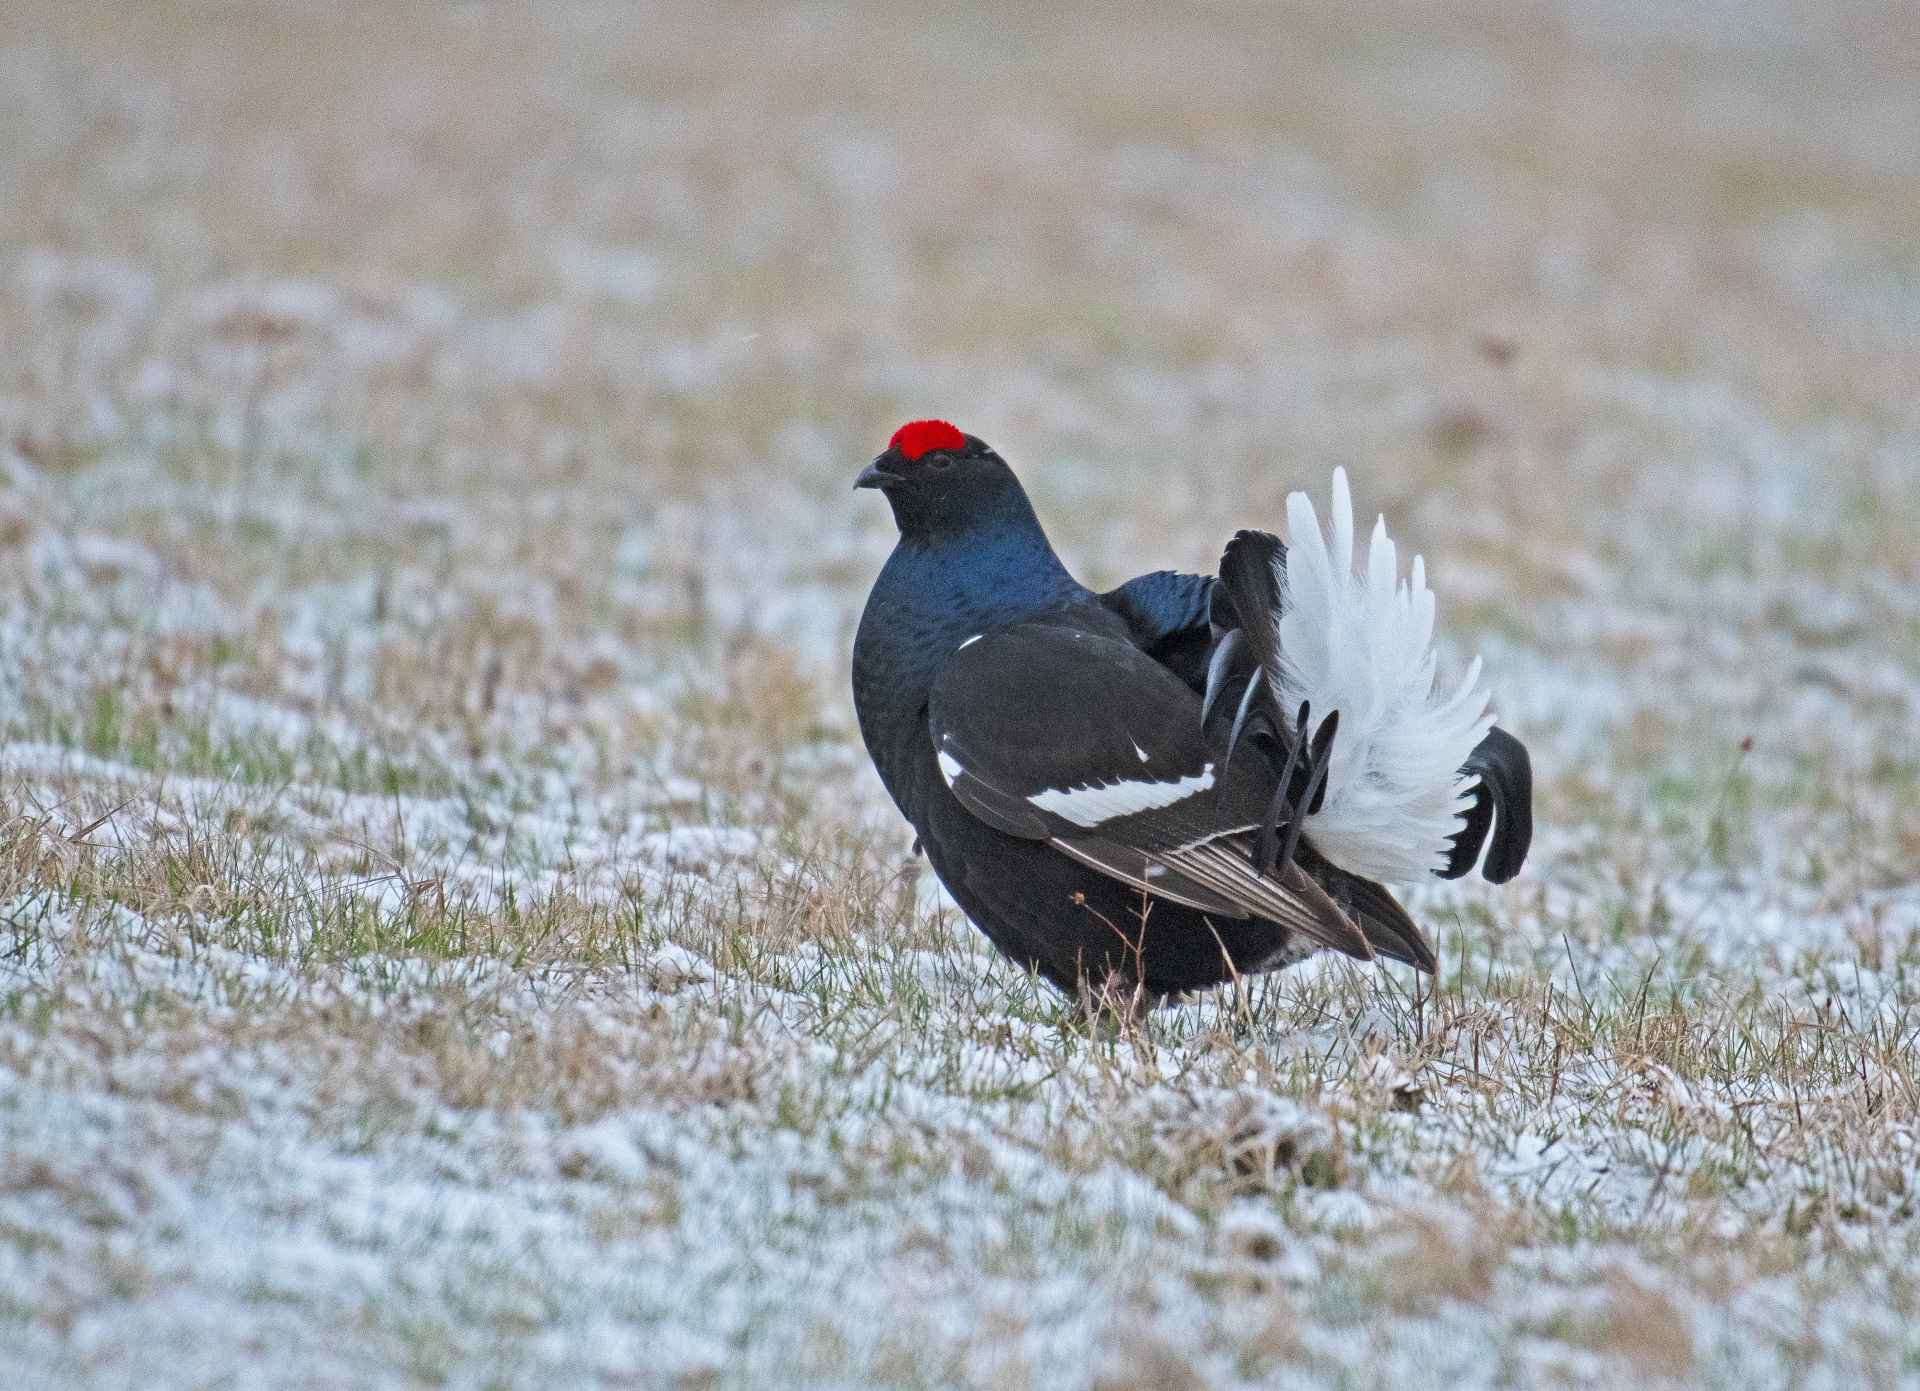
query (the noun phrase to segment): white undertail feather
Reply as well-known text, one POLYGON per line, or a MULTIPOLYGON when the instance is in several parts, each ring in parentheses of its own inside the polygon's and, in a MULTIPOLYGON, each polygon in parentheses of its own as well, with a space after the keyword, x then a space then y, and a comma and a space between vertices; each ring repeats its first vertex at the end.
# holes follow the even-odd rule
POLYGON ((1436 603, 1426 586, 1423 558, 1415 556, 1408 581, 1399 581, 1396 551, 1381 517, 1373 532, 1364 574, 1354 574, 1354 525, 1345 469, 1335 469, 1332 482, 1331 553, 1312 504, 1302 491, 1287 498, 1291 545, 1282 568, 1283 605, 1278 622, 1281 707, 1291 719, 1304 699, 1311 702, 1310 728, 1340 710, 1323 807, 1304 828, 1314 845, 1334 864, 1366 878, 1396 882, 1416 881, 1445 866, 1451 835, 1459 829, 1473 780, 1457 772, 1494 721, 1486 712, 1488 694, 1477 686, 1481 663, 1476 657, 1453 695, 1435 694, 1436 659, 1431 647, 1436 603))

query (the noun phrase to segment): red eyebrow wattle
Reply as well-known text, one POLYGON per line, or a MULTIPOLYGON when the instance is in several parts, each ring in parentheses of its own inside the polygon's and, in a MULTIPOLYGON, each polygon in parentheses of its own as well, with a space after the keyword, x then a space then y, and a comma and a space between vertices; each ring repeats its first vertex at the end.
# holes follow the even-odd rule
POLYGON ((911 461, 917 460, 929 450, 940 449, 956 449, 964 447, 965 437, 958 428, 945 421, 929 419, 909 422, 896 431, 889 442, 889 449, 897 448, 905 458, 911 461))

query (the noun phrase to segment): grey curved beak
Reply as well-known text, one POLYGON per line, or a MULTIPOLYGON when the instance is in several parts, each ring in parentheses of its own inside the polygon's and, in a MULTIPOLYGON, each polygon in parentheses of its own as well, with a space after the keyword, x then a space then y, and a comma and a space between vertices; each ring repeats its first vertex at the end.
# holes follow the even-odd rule
POLYGON ((900 480, 900 475, 887 472, 880 467, 880 462, 877 458, 859 474, 855 484, 855 488, 868 488, 883 489, 889 484, 900 480))

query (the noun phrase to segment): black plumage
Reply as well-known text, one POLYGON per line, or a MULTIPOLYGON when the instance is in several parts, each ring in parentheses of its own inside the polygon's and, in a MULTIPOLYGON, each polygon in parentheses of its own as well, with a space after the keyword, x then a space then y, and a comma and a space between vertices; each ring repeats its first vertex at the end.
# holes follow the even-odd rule
MULTIPOLYGON (((955 901, 1005 954, 1069 991, 1110 982, 1159 998, 1287 964, 1324 945, 1364 959, 1378 954, 1431 970, 1433 954, 1414 923, 1382 887, 1338 869, 1314 848, 1310 810, 1336 724, 1328 720, 1308 745, 1300 712, 1280 711, 1264 674, 1273 654, 1281 543, 1261 532, 1243 532, 1229 545, 1219 580, 1157 571, 1099 595, 1075 582, 1055 555, 1017 479, 992 449, 940 421, 907 425, 858 480, 886 494, 902 534, 863 612, 854 652, 854 692, 863 738, 884 782, 955 901)), ((1469 868, 1492 830, 1489 870, 1517 871, 1530 827, 1524 747, 1503 734, 1476 767, 1484 789, 1455 839, 1447 869, 1469 868)))

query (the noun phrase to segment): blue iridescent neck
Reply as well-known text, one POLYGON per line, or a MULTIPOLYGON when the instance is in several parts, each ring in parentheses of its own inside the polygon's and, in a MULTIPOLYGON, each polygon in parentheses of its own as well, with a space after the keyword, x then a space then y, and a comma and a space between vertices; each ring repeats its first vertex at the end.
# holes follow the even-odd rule
POLYGON ((1024 495, 1016 494, 964 526, 945 525, 917 534, 918 528, 903 534, 878 578, 862 618, 855 651, 857 675, 896 688, 883 696, 918 701, 933 673, 959 643, 976 633, 1024 621, 1090 594, 1061 565, 1024 495))
POLYGON ((888 563, 888 570, 900 569, 899 580, 908 580, 938 606, 1014 621, 1087 591, 1070 576, 1054 552, 1024 491, 1008 476, 1009 487, 987 508, 940 518, 936 526, 915 525, 916 518, 901 515, 902 537, 888 563))

